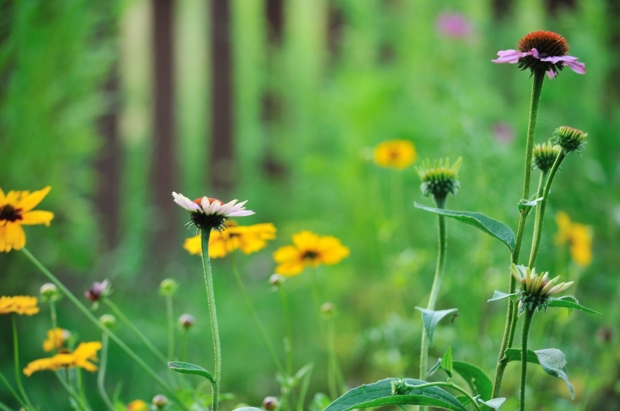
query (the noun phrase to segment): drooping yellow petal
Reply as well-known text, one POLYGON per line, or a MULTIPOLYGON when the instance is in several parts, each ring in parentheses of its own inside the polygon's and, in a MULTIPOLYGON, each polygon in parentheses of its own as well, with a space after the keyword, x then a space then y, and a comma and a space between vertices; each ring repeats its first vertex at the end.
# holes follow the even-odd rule
POLYGON ((29 225, 44 224, 49 227, 51 221, 54 217, 54 213, 47 211, 35 210, 37 211, 31 211, 27 212, 22 216, 22 220, 20 220, 20 224, 25 225, 29 225))
POLYGON ((275 269, 275 273, 285 276, 292 276, 300 274, 303 271, 305 264, 302 260, 292 260, 294 261, 289 261, 278 265, 275 269))
POLYGON ((31 362, 23 369, 23 373, 27 376, 30 377, 34 372, 39 371, 46 370, 50 370, 54 371, 60 368, 62 365, 56 357, 39 359, 31 362))
POLYGON ((291 245, 281 247, 273 253, 274 260, 278 263, 283 263, 292 261, 297 260, 302 260, 303 258, 301 254, 297 248, 291 245))
POLYGON ((7 222, 4 226, 0 226, 0 251, 4 252, 8 252, 13 249, 18 250, 22 248, 26 243, 26 239, 25 234, 22 227, 18 224, 14 222, 7 222))
POLYGON ((21 198, 15 208, 21 208, 23 213, 27 212, 31 210, 38 205, 49 192, 51 190, 51 186, 48 186, 42 189, 31 193, 32 194, 25 195, 21 198))
POLYGON ((64 329, 58 328, 47 331, 47 339, 43 343, 43 348, 45 352, 49 352, 62 347, 65 341, 65 337, 66 333, 64 329))

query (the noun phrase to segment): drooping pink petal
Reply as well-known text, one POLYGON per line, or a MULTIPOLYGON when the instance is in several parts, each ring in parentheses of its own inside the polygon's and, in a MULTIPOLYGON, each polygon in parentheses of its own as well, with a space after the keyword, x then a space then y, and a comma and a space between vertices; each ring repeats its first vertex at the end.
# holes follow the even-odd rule
POLYGON ((585 74, 586 72, 585 63, 582 63, 575 60, 576 61, 567 61, 565 64, 575 72, 579 74, 585 74))
POLYGON ((551 81, 553 79, 556 77, 557 73, 553 70, 547 70, 546 73, 551 81))
POLYGON ((519 58, 521 58, 521 53, 516 50, 503 50, 505 51, 500 51, 497 53, 498 57, 498 59, 494 60, 492 60, 492 62, 500 64, 501 63, 507 63, 514 64, 518 62, 519 58))

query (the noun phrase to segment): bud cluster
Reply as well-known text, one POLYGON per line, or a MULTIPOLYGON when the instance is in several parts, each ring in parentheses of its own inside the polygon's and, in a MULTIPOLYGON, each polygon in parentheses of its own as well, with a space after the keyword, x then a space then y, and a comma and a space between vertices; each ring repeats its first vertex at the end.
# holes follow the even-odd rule
POLYGON ((533 162, 536 168, 540 169, 544 173, 548 172, 552 167, 561 150, 560 146, 554 145, 550 142, 540 144, 536 144, 533 150, 533 162))
POLYGON ((561 146, 565 154, 575 151, 577 152, 581 152, 586 144, 585 140, 588 134, 580 130, 571 127, 565 126, 561 126, 554 131, 552 139, 553 143, 561 146))

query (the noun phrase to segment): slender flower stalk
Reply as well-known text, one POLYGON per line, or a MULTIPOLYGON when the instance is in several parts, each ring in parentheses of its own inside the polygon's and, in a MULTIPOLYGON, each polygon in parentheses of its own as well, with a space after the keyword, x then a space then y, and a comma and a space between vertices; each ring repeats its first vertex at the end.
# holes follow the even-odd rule
POLYGON ((221 382, 221 348, 216 310, 214 289, 211 265, 209 255, 209 240, 211 228, 205 228, 200 230, 201 234, 202 248, 202 255, 203 269, 209 310, 214 352, 214 381, 212 385, 213 394, 212 399, 212 411, 217 411, 219 404, 219 394, 221 382))
POLYGON ((332 303, 324 303, 321 309, 325 318, 327 333, 327 337, 328 355, 331 379, 333 381, 334 389, 338 396, 344 394, 347 390, 346 384, 344 378, 337 355, 335 347, 336 332, 335 327, 335 309, 332 303))
POLYGON ((0 402, 0 409, 3 411, 14 411, 12 410, 7 406, 4 403, 0 402))
POLYGON ((24 389, 21 381, 21 377, 19 361, 19 345, 15 314, 13 314, 12 317, 13 345, 14 343, 14 358, 15 376, 18 389, 20 393, 25 401, 27 405, 27 410, 35 410, 27 395, 24 389))
POLYGON ((104 382, 105 380, 105 374, 107 365, 108 345, 109 341, 109 337, 105 332, 102 336, 102 343, 101 358, 98 371, 97 380, 97 386, 100 394, 103 400, 110 411, 114 411, 115 408, 107 394, 105 390, 104 382))
POLYGON ((526 309, 524 318, 523 325, 521 340, 521 368, 520 391, 519 400, 520 398, 520 411, 525 411, 525 389, 527 369, 527 359, 528 343, 529 333, 533 316, 534 316, 535 310, 526 309))
POLYGON ((166 391, 170 398, 174 398, 176 403, 184 410, 189 411, 189 409, 178 396, 176 392, 169 387, 144 361, 119 338, 96 319, 87 307, 79 301, 75 295, 68 290, 59 280, 32 255, 25 246, 21 250, 48 279, 57 286, 60 291, 97 327, 104 333, 108 335, 115 343, 119 345, 121 349, 137 363, 161 388, 166 391))
MULTIPOLYGON (((544 78, 545 70, 538 70, 533 70, 533 81, 526 144, 526 151, 524 173, 524 182, 522 195, 522 199, 529 199, 533 151, 540 97, 544 78)), ((509 300, 508 305, 505 328, 499 352, 497 364, 492 398, 499 397, 504 372, 507 364, 501 361, 504 355, 505 350, 512 346, 517 320, 516 302, 509 300)), ((511 260, 513 264, 517 264, 519 259, 526 220, 528 215, 527 211, 523 210, 520 216, 516 239, 515 247, 512 253, 511 260)), ((516 281, 511 274, 509 281, 509 294, 516 292, 516 281)))
POLYGON ((116 317, 118 317, 125 326, 132 330, 132 331, 149 350, 154 355, 160 360, 166 364, 168 363, 166 356, 152 344, 148 338, 133 324, 109 298, 102 298, 103 303, 109 307, 116 317))
POLYGON ((56 371, 55 373, 58 379, 69 394, 81 407, 81 411, 90 411, 89 407, 75 390, 61 375, 61 371, 56 371))
POLYGON ((173 310, 173 305, 172 296, 165 296, 166 303, 167 323, 168 345, 168 355, 167 357, 169 361, 174 361, 174 330, 173 326, 174 322, 173 315, 174 317, 173 310))
POLYGON ((0 370, 0 378, 9 391, 16 399, 23 408, 26 409, 27 407, 24 401, 17 393, 9 383, 4 375, 0 370))
POLYGON ((280 373, 285 374, 285 370, 265 329, 263 324, 258 315, 252 303, 239 272, 235 263, 234 251, 230 257, 231 269, 235 278, 242 297, 260 335, 269 352, 273 362, 280 373))
POLYGON ((284 289, 282 284, 278 284, 278 290, 282 305, 284 315, 286 332, 286 336, 284 339, 284 346, 287 357, 286 374, 288 376, 290 376, 292 372, 293 362, 293 356, 292 329, 288 304, 288 300, 284 289))

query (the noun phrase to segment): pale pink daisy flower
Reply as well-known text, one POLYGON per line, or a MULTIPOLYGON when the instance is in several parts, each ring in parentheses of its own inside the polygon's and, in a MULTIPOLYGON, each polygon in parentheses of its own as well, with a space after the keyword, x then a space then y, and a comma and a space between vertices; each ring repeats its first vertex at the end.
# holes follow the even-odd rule
POLYGON ((247 201, 238 203, 236 199, 226 203, 214 198, 205 197, 199 198, 193 201, 181 194, 173 192, 174 202, 190 212, 190 218, 193 224, 200 229, 221 229, 226 219, 232 217, 241 217, 255 214, 250 210, 246 210, 244 206, 247 201))
POLYGON ((467 38, 473 33, 473 24, 465 17, 459 13, 454 13, 442 12, 437 19, 437 29, 443 36, 454 38, 467 38))

